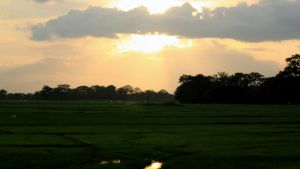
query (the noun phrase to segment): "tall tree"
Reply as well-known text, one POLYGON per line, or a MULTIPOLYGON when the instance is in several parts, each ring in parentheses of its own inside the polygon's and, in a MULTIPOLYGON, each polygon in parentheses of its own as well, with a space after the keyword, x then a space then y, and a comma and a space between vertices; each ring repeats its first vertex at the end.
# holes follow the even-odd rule
POLYGON ((291 57, 286 59, 287 65, 284 69, 283 71, 279 72, 280 73, 276 76, 283 77, 299 77, 300 75, 300 55, 298 54, 296 54, 291 57))

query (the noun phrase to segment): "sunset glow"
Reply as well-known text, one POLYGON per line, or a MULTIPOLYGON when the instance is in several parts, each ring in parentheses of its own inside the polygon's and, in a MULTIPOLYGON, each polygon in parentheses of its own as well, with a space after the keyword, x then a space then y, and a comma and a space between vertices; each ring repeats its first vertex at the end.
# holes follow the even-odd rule
POLYGON ((170 36, 157 34, 149 34, 145 35, 132 35, 128 37, 125 37, 117 43, 117 47, 120 52, 128 52, 132 51, 137 52, 144 52, 148 53, 157 52, 164 48, 165 47, 169 47, 184 48, 192 46, 192 41, 185 41, 178 38, 174 36, 170 36))
POLYGON ((111 168, 142 169, 260 169, 264 168, 285 169, 299 169, 300 109, 300 0, 0 0, 0 169, 107 169, 111 168))
POLYGON ((300 43, 298 30, 299 17, 300 5, 299 1, 282 0, 278 1, 268 0, 119 0, 33 0, 26 1, 13 0, 0 0, 0 87, 12 92, 33 92, 41 88, 45 84, 54 86, 62 83, 66 83, 72 86, 85 85, 108 85, 113 84, 119 87, 128 84, 142 88, 158 90, 165 89, 173 93, 178 85, 178 78, 184 74, 200 74, 211 75, 217 72, 225 71, 229 73, 240 72, 258 72, 266 76, 272 76, 279 72, 286 64, 284 59, 300 51, 300 43), (144 6, 147 10, 132 10, 144 6), (200 9, 205 6, 205 11, 200 9))

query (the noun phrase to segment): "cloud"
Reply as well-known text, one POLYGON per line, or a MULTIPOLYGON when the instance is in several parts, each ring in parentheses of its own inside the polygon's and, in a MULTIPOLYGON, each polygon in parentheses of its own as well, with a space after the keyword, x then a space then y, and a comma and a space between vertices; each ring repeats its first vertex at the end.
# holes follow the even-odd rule
POLYGON ((212 46, 208 47, 205 41, 202 41, 192 48, 181 51, 180 50, 172 51, 166 55, 173 56, 166 58, 167 65, 173 67, 172 72, 180 71, 180 72, 177 76, 183 72, 183 71, 187 72, 209 74, 213 74, 219 72, 225 71, 229 73, 242 72, 246 73, 255 72, 259 72, 267 76, 272 76, 277 73, 280 68, 276 62, 259 60, 247 53, 232 49, 230 49, 224 45, 217 42, 213 43, 212 46))
MULTIPOLYGON (((0 70, 1 83, 1 87, 6 89, 10 91, 14 91, 18 92, 23 91, 30 92, 34 91, 33 88, 36 90, 40 88, 41 88, 42 85, 47 84, 53 84, 53 80, 54 82, 58 81, 60 75, 61 76, 65 71, 65 66, 63 61, 56 59, 45 59, 36 63, 28 64, 21 66, 13 68, 2 70, 0 70)), ((67 77, 69 76, 64 75, 67 77)))
POLYGON ((250 47, 248 48, 244 48, 244 50, 251 51, 260 52, 268 50, 266 48, 254 47, 250 47))
POLYGON ((62 60, 56 59, 49 59, 47 58, 35 63, 23 65, 18 67, 0 71, 0 75, 4 75, 0 77, 6 77, 4 76, 8 74, 10 75, 8 78, 16 76, 25 76, 35 74, 43 75, 46 73, 50 73, 50 72, 54 74, 57 73, 62 73, 58 70, 62 70, 60 69, 64 68, 64 63, 62 60))
POLYGON ((34 2, 41 3, 45 3, 51 1, 49 0, 34 0, 34 2))
POLYGON ((90 7, 84 11, 74 10, 65 15, 49 21, 45 23, 31 26, 32 40, 48 40, 56 37, 69 38, 75 38, 87 36, 113 38, 117 37, 117 34, 137 34, 157 32, 172 35, 189 38, 228 38, 237 40, 250 42, 271 41, 277 41, 295 39, 300 39, 300 1, 292 0, 261 0, 258 4, 248 5, 245 3, 241 3, 234 7, 220 7, 212 10, 206 9, 194 16, 196 9, 187 3, 182 6, 170 8, 166 13, 157 15, 150 15, 146 8, 141 7, 128 11, 123 11, 113 8, 90 7))

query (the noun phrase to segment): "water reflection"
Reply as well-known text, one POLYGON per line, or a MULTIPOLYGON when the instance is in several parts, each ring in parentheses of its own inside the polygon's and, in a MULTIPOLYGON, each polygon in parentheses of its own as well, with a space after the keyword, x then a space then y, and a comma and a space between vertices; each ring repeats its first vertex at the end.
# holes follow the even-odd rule
MULTIPOLYGON (((152 163, 148 166, 147 166, 143 169, 161 169, 161 168, 163 164, 162 162, 152 161, 152 163)), ((99 164, 100 166, 113 164, 114 165, 119 165, 121 162, 121 160, 113 160, 109 161, 103 160, 104 161, 100 161, 99 164)))
POLYGON ((113 164, 117 165, 121 163, 121 160, 113 160, 111 161, 103 161, 99 162, 99 165, 102 165, 113 164))
POLYGON ((109 164, 109 162, 107 161, 102 161, 98 164, 103 165, 109 164))
POLYGON ((151 164, 151 165, 148 166, 144 169, 161 169, 161 168, 163 164, 162 162, 157 162, 153 161, 151 164))
POLYGON ((115 164, 120 164, 121 162, 121 160, 113 160, 112 163, 115 164))

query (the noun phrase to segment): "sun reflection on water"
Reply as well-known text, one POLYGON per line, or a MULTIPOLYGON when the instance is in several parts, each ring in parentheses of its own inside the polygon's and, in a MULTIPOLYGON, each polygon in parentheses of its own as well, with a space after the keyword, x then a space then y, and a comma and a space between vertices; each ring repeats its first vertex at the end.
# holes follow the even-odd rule
POLYGON ((161 169, 161 168, 163 164, 162 162, 152 162, 151 165, 148 166, 144 169, 161 169))

